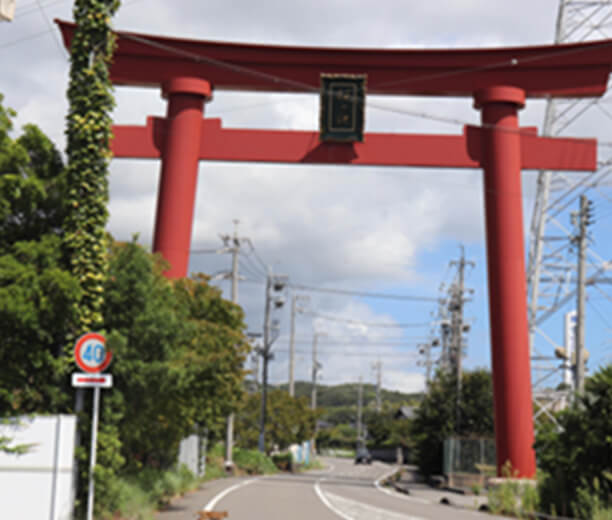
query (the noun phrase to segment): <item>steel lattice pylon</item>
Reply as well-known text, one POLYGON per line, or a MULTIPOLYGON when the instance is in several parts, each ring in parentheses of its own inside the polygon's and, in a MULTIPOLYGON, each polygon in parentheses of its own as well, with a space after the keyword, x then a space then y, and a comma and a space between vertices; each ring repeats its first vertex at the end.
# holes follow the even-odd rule
MULTIPOLYGON (((589 174, 542 171, 538 174, 536 196, 531 220, 527 277, 529 304, 529 321, 535 396, 537 396, 541 381, 551 385, 550 377, 557 372, 560 362, 550 363, 555 359, 552 353, 557 344, 540 326, 574 299, 576 294, 576 258, 571 249, 570 212, 575 209, 580 195, 595 190, 602 200, 612 200, 604 191, 612 179, 612 147, 599 146, 599 170, 589 174), (549 346, 541 348, 542 341, 549 346)), ((592 1, 560 0, 557 15, 555 43, 564 43, 611 38, 612 32, 612 1, 592 1)), ((612 126, 612 112, 605 107, 612 99, 609 88, 606 94, 600 99, 575 100, 551 99, 547 101, 543 127, 543 134, 554 136, 562 135, 568 129, 572 132, 589 118, 606 118, 596 126, 599 132, 598 141, 610 141, 612 126)), ((588 252, 588 285, 606 281, 601 275, 612 266, 590 248, 588 252)))

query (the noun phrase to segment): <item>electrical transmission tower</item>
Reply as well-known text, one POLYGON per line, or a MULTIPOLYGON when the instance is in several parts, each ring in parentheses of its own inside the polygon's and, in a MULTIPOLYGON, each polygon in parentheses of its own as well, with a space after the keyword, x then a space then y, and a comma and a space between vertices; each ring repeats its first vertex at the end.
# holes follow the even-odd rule
MULTIPOLYGON (((581 196, 587 192, 595 194, 603 201, 612 202, 612 198, 605 193, 612 177, 612 147, 599 146, 599 170, 586 174, 540 171, 537 180, 536 196, 531 219, 527 276, 528 292, 529 333, 534 381, 534 394, 537 399, 545 398, 550 403, 557 399, 565 399, 565 394, 542 393, 540 385, 554 386, 550 378, 560 367, 551 353, 559 347, 549 327, 555 325, 550 318, 562 310, 567 310, 567 304, 575 301, 578 288, 575 256, 571 249, 570 211, 576 209, 581 196), (543 330, 545 322, 549 328, 543 330)), ((606 104, 610 102, 609 90, 601 99, 580 100, 548 99, 546 106, 543 127, 543 135, 560 136, 567 131, 573 132, 586 125, 591 136, 599 130, 598 141, 609 141, 612 115, 606 104)), ((554 43, 567 43, 610 38, 612 34, 612 0, 598 1, 559 0, 554 43)), ((603 275, 612 265, 588 247, 586 251, 586 271, 584 285, 589 286, 605 282, 603 275)), ((558 334, 562 333, 561 319, 559 319, 558 334)))

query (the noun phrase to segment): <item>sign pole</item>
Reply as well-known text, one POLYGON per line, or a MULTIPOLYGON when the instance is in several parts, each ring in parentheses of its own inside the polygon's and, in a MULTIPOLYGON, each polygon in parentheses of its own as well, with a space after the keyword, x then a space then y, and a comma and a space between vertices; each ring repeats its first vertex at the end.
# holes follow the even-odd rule
POLYGON ((99 405, 100 397, 100 387, 94 387, 93 402, 92 427, 91 437, 90 456, 89 486, 88 495, 87 520, 93 520, 94 490, 94 470, 96 463, 97 432, 98 426, 99 405))
POLYGON ((112 388, 112 375, 101 372, 110 365, 112 358, 112 352, 106 349, 106 338, 98 333, 90 332, 81 336, 76 342, 74 350, 75 361, 83 373, 72 373, 72 386, 78 388, 77 393, 84 387, 94 389, 91 431, 91 436, 87 512, 86 520, 93 520, 94 498, 94 472, 96 464, 96 459, 98 424, 100 400, 100 388, 112 388))

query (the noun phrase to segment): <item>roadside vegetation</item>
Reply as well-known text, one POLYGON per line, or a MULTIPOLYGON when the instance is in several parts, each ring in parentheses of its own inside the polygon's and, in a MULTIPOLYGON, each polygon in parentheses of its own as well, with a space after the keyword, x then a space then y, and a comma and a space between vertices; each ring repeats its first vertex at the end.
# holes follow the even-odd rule
POLYGON ((490 372, 483 370, 465 371, 462 378, 458 412, 457 411, 457 381, 454 374, 448 374, 440 371, 430 383, 428 390, 416 411, 411 430, 414 441, 414 462, 423 476, 427 478, 433 475, 442 475, 443 467, 443 442, 450 437, 494 437, 493 414, 493 398, 491 376, 490 372))
MULTIPOLYGON (((265 450, 268 454, 273 451, 284 451, 292 444, 314 438, 315 424, 318 413, 311 410, 309 401, 304 397, 290 397, 286 390, 271 387, 268 392, 267 405, 267 414, 265 430, 265 450)), ((236 415, 235 426, 235 439, 236 445, 247 449, 254 449, 258 447, 261 413, 261 392, 247 394, 242 400, 236 415)))
MULTIPOLYGON (((565 410, 555 414, 556 421, 538 421, 535 446, 538 466, 537 485, 521 483, 511 479, 514 475, 511 467, 506 467, 503 475, 511 480, 488 490, 489 508, 492 513, 523 517, 532 517, 540 513, 556 516, 589 520, 612 520, 612 365, 608 365, 587 379, 584 394, 575 398, 573 403, 565 410)), ((414 443, 414 460, 423 476, 442 475, 443 441, 449 437, 493 437, 493 399, 490 373, 483 371, 465 372, 462 381, 462 390, 459 408, 460 414, 456 413, 456 381, 453 376, 438 372, 417 410, 409 430, 414 443)))
POLYGON ((612 363, 586 379, 584 394, 575 398, 574 404, 556 415, 559 427, 550 422, 543 425, 537 435, 536 442, 536 451, 538 458, 538 467, 543 471, 539 481, 540 500, 543 511, 566 516, 574 516, 578 518, 612 519, 612 363))
MULTIPOLYGON (((222 298, 219 290, 209 285, 205 275, 178 281, 168 281, 162 274, 166 264, 133 241, 122 244, 105 235, 104 260, 106 272, 81 275, 96 277, 96 291, 104 295, 100 308, 102 326, 96 331, 104 333, 115 358, 109 370, 115 379, 112 391, 102 392, 98 458, 96 470, 96 514, 111 510, 127 489, 123 484, 148 471, 169 471, 174 467, 179 441, 205 424, 212 440, 221 436, 226 415, 236 410, 243 396, 244 360, 249 350, 241 308, 222 298)), ((0 336, 0 417, 5 418, 31 414, 74 413, 74 390, 70 385, 70 373, 74 371, 72 347, 66 342, 75 323, 84 318, 76 312, 83 293, 77 276, 71 269, 71 254, 63 245, 67 213, 67 171, 55 146, 37 127, 28 124, 18 136, 13 138, 12 120, 16 114, 0 105, 0 336)), ((81 438, 89 439, 87 414, 81 414, 81 438)), ((88 451, 83 446, 77 451, 85 470, 88 451)), ((11 446, 9 438, 1 441, 3 451, 11 446)), ((90 391, 85 391, 85 403, 91 402, 90 391)))
MULTIPOLYGON (((178 498, 200 487, 207 481, 227 477, 228 475, 224 468, 224 447, 222 443, 216 443, 207 454, 206 471, 202 477, 197 477, 184 466, 167 470, 161 470, 150 468, 131 476, 119 478, 114 484, 119 488, 114 495, 116 499, 113 504, 107 504, 108 511, 99 516, 103 520, 153 520, 156 512, 165 508, 178 498)), ((270 458, 256 451, 239 449, 234 449, 233 458, 235 466, 234 475, 255 475, 276 473, 278 470, 270 458)))

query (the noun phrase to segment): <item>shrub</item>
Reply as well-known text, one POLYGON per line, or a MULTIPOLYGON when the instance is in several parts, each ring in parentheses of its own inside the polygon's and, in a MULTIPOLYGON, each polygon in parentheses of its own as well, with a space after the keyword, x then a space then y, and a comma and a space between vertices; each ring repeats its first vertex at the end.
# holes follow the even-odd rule
POLYGON ((257 474, 274 473, 278 471, 272 460, 264 454, 255 450, 247 450, 236 448, 233 453, 233 460, 237 467, 241 468, 249 474, 257 474))
POLYGON ((540 488, 540 498, 546 512, 554 510, 564 516, 570 516, 578 511, 582 514, 581 518, 592 518, 598 508, 604 511, 612 506, 612 478, 608 478, 611 469, 612 449, 612 364, 585 380, 585 392, 576 398, 572 406, 558 414, 557 418, 560 428, 552 424, 544 424, 538 433, 535 447, 539 466, 546 474, 542 480, 540 488))
POLYGON ((182 465, 178 469, 167 471, 156 470, 149 468, 145 468, 136 475, 117 477, 105 475, 103 480, 106 492, 104 502, 100 504, 96 516, 104 520, 111 520, 119 517, 126 520, 153 520, 155 511, 158 507, 166 505, 177 495, 183 494, 197 486, 198 480, 189 470, 186 466, 182 465))
POLYGON ((290 471, 292 468, 293 459, 291 453, 287 451, 287 453, 276 454, 271 456, 272 461, 279 470, 286 471, 290 471))

